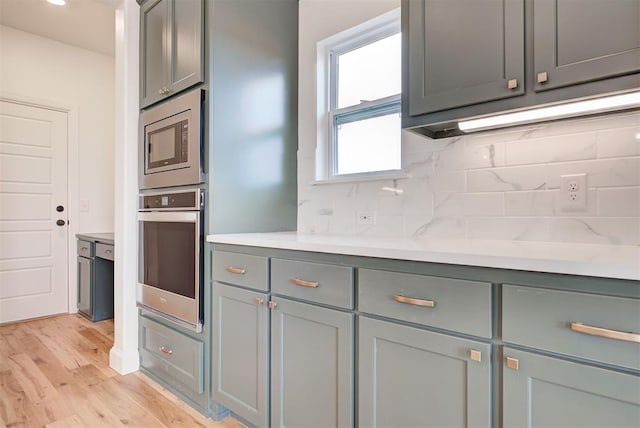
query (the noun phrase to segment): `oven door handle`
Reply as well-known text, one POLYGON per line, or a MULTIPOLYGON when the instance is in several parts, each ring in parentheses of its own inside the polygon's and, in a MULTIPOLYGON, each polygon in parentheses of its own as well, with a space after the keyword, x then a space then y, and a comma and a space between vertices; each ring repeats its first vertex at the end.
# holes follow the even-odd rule
POLYGON ((188 211, 184 212, 183 211, 179 212, 138 212, 138 221, 161 222, 177 222, 186 223, 184 222, 196 223, 198 222, 200 213, 196 211, 188 211))

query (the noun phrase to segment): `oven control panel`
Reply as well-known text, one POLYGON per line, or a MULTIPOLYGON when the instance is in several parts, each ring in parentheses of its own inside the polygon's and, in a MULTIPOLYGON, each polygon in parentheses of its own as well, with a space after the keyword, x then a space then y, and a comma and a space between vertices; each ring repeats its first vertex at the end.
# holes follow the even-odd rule
POLYGON ((139 209, 144 210, 201 210, 204 204, 204 193, 202 189, 179 192, 162 193, 146 194, 140 194, 139 209))

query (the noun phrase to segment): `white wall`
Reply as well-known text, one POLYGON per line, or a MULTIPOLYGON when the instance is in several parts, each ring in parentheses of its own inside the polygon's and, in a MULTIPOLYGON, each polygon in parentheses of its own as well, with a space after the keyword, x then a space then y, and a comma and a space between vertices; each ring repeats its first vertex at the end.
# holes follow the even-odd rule
POLYGON ((70 189, 77 189, 77 194, 68 196, 79 201, 85 200, 89 202, 89 212, 80 212, 77 219, 71 218, 75 232, 112 232, 114 228, 114 93, 115 66, 114 57, 79 48, 0 25, 0 92, 71 106, 77 109, 77 130, 69 129, 70 134, 76 133, 78 144, 78 165, 69 165, 71 177, 78 177, 78 183, 70 183, 70 189))
POLYGON ((316 43, 324 38, 397 7, 397 2, 300 0, 300 89, 298 175, 298 229, 300 233, 331 234, 354 234, 424 238, 495 239, 640 245, 640 113, 636 112, 542 124, 433 141, 407 132, 403 133, 405 176, 401 179, 313 185, 316 147, 315 75, 316 43), (559 202, 560 174, 587 173, 588 207, 585 212, 564 212, 559 202), (376 225, 356 225, 357 210, 376 211, 376 225))

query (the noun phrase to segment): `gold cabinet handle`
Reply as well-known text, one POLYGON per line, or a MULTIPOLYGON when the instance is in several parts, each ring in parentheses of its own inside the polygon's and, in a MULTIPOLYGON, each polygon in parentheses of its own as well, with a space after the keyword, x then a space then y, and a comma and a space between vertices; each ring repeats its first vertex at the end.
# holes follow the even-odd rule
POLYGON ((273 310, 274 309, 277 307, 277 303, 273 301, 269 301, 268 305, 269 309, 273 310))
POLYGON ((640 343, 640 334, 632 332, 625 332, 587 325, 579 322, 571 322, 569 328, 573 331, 594 336, 607 338, 617 340, 640 343))
POLYGON ((435 306, 435 302, 433 300, 429 300, 413 298, 408 297, 401 295, 394 295, 393 300, 400 303, 409 304, 417 306, 433 308, 435 306))
POLYGON ((160 95, 166 95, 170 93, 172 91, 166 87, 164 87, 160 89, 159 92, 160 95))
POLYGON ((472 361, 481 362, 482 358, 482 354, 481 351, 471 349, 470 348, 469 353, 470 358, 472 361))
POLYGON ((307 281, 297 278, 292 278, 291 281, 294 284, 300 286, 312 288, 316 288, 319 286, 319 282, 315 281, 307 281))
POLYGON ((164 346, 160 346, 159 349, 162 353, 169 355, 173 354, 173 350, 164 346))
POLYGON ((506 367, 513 370, 519 370, 519 360, 515 358, 510 357, 506 357, 505 360, 506 367))
POLYGON ((508 89, 510 89, 512 90, 517 88, 518 87, 518 83, 517 79, 509 79, 507 85, 508 89))
POLYGON ((255 300, 256 305, 258 306, 263 304, 264 300, 264 299, 256 297, 255 300))
POLYGON ((111 254, 114 252, 111 250, 105 250, 105 253, 107 254, 111 254))
POLYGON ((544 83, 548 81, 548 73, 546 72, 541 72, 537 73, 537 82, 540 83, 544 83))
POLYGON ((88 247, 81 247, 81 251, 87 251, 88 249, 88 247))
POLYGON ((236 268, 232 266, 228 266, 224 269, 228 272, 234 274, 238 274, 242 275, 246 273, 246 270, 242 268, 236 268))

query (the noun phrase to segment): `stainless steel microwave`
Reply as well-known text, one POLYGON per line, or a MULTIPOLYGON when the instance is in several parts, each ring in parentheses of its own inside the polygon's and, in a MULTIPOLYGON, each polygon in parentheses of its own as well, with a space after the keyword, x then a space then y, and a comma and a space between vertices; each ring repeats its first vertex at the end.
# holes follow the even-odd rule
POLYGON ((205 92, 201 89, 196 89, 143 111, 140 118, 140 148, 139 189, 146 189, 199 184, 205 181, 203 166, 203 105, 205 92))

